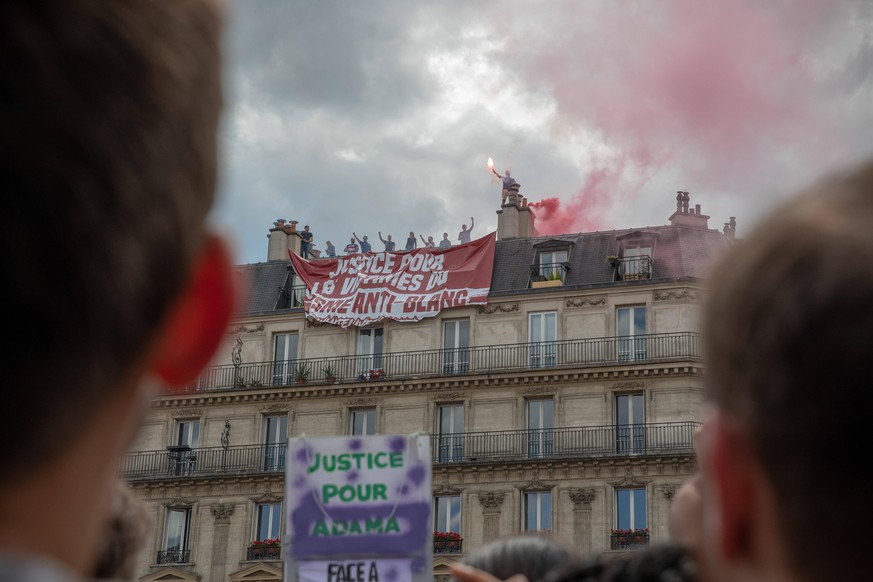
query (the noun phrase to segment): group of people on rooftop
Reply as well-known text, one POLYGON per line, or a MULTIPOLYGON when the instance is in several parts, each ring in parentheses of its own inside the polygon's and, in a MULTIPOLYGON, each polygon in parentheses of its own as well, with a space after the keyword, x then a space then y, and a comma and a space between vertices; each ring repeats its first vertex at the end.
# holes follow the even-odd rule
MULTIPOLYGON (((306 259, 315 258, 333 258, 338 256, 335 245, 329 240, 325 242, 324 257, 321 251, 314 249, 314 238, 309 225, 306 225, 300 233, 301 241, 301 256, 306 259)), ((343 249, 343 254, 347 255, 372 252, 372 245, 367 235, 359 237, 354 231, 348 243, 343 249)), ((424 248, 450 249, 453 245, 448 233, 444 231, 442 240, 435 244, 432 236, 419 235, 424 248)), ((471 242, 471 233, 475 225, 474 217, 470 217, 470 227, 463 223, 457 239, 461 245, 471 242)), ((394 252, 398 250, 396 242, 390 233, 384 239, 380 230, 378 234, 379 239, 384 246, 384 252, 394 252)), ((414 232, 410 231, 403 251, 411 251, 418 248, 418 241, 414 232)))

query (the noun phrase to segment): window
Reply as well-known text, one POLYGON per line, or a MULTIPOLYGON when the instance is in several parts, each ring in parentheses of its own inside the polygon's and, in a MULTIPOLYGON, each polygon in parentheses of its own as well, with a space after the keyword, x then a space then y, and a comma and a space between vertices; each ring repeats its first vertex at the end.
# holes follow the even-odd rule
POLYGON ((621 274, 623 280, 649 279, 651 275, 652 263, 651 258, 653 249, 649 246, 635 246, 623 248, 623 257, 621 263, 621 274))
POLYGON ((532 458, 549 456, 553 454, 554 428, 554 400, 550 399, 529 399, 526 404, 527 426, 528 457, 532 458))
POLYGON ((563 263, 566 263, 568 259, 568 250, 553 250, 551 251, 540 251, 538 255, 538 273, 545 280, 564 280, 564 276, 563 263))
POLYGON ((434 553, 460 553, 462 549, 462 541, 460 537, 461 515, 461 496, 439 496, 434 498, 433 517, 434 544, 433 549, 434 553))
POLYGON ((647 529, 647 513, 646 492, 645 488, 620 488, 615 490, 615 529, 624 530, 647 529))
POLYGON ((264 471, 283 471, 285 467, 285 459, 287 447, 288 421, 288 417, 285 413, 281 415, 268 415, 264 417, 264 471))
POLYGON ((279 334, 274 337, 274 348, 273 385, 288 385, 294 383, 295 362, 297 358, 298 344, 298 332, 291 332, 293 333, 279 334))
POLYGON ((192 474, 196 469, 197 454, 196 450, 199 445, 200 419, 189 419, 176 421, 172 445, 167 447, 171 474, 178 475, 185 475, 192 474))
POLYGON ((376 408, 367 408, 365 409, 357 409, 350 412, 350 425, 351 434, 363 436, 376 434, 376 408))
POLYGON ((443 374, 465 373, 469 371, 469 348, 470 344, 469 339, 470 323, 468 319, 445 321, 443 325, 444 347, 443 355, 444 367, 443 374))
POLYGON ((438 462, 445 462, 462 461, 464 450, 464 408, 462 403, 454 404, 439 404, 438 409, 438 462))
POLYGON ((550 367, 556 365, 556 345, 557 329, 556 325, 557 317, 556 312, 543 312, 541 313, 530 313, 529 318, 530 365, 534 368, 543 367, 550 367))
POLYGON ((254 539, 260 541, 276 539, 280 538, 281 530, 281 502, 273 503, 261 503, 256 505, 256 519, 254 539))
POLYGON ((644 396, 641 392, 634 394, 619 394, 615 396, 616 442, 617 453, 638 453, 645 452, 645 425, 644 396))
POLYGON ((280 541, 282 512, 280 502, 255 504, 255 529, 252 542, 247 551, 247 560, 282 560, 280 541))
POLYGON ((188 547, 189 539, 191 512, 191 508, 167 508, 163 550, 158 551, 157 564, 180 564, 190 562, 190 551, 188 547))
POLYGON ((628 307, 620 307, 616 309, 616 334, 618 338, 617 344, 619 361, 645 360, 647 354, 646 341, 646 306, 630 306, 628 307))
POLYGON ((358 349, 359 363, 359 374, 366 375, 368 380, 373 371, 381 370, 383 366, 382 360, 383 346, 383 328, 373 328, 369 329, 361 329, 359 333, 358 349))
POLYGON ((529 492, 525 493, 525 531, 552 531, 552 497, 551 492, 545 491, 543 492, 529 492))

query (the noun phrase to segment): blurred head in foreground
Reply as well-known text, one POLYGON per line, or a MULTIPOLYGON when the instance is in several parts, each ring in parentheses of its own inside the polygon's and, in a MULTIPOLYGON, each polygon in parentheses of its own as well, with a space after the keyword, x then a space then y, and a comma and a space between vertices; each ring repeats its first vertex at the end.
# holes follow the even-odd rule
POLYGON ((7 323, 14 331, 16 348, 5 367, 7 387, 0 400, 0 440, 11 445, 0 448, 0 551, 7 556, 42 556, 77 573, 92 572, 109 507, 117 462, 137 430, 152 388, 160 382, 173 385, 191 381, 208 361, 221 338, 233 306, 232 266, 224 245, 203 226, 212 203, 216 178, 216 131, 220 109, 220 13, 208 0, 161 2, 104 2, 100 0, 21 0, 2 3, 0 16, 0 147, 5 189, 16 197, 7 206, 0 250, 10 307, 7 323))
POLYGON ((869 417, 873 402, 870 388, 873 368, 873 162, 828 180, 781 207, 720 263, 712 280, 705 324, 708 396, 712 406, 699 439, 703 540, 701 554, 705 577, 713 580, 791 579, 806 580, 851 579, 871 570, 873 559, 864 536, 847 534, 873 518, 869 481, 858 476, 858 463, 869 456, 869 417))
POLYGON ((566 546, 549 536, 531 534, 502 538, 481 546, 465 559, 463 563, 488 573, 500 580, 507 580, 518 574, 524 575, 531 582, 542 580, 551 572, 563 566, 574 557, 574 553, 566 546))

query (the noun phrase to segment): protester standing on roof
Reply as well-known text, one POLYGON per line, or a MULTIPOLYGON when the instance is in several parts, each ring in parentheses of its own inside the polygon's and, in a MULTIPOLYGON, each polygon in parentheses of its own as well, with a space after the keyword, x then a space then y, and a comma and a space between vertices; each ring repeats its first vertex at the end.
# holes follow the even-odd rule
POLYGON ((471 232, 474 226, 474 219, 472 216, 469 229, 468 229, 466 225, 462 225, 462 229, 459 233, 458 238, 461 244, 465 244, 470 242, 471 238, 471 232))
POLYGON ((364 235, 362 238, 358 238, 356 234, 353 232, 354 237, 360 245, 361 253, 367 253, 371 252, 371 245, 368 241, 368 236, 364 235))
POLYGON ((396 244, 392 239, 392 237, 389 233, 387 236, 387 240, 382 238, 381 231, 379 231, 378 234, 381 241, 385 247, 385 252, 394 252, 396 244))
POLYGON ((344 253, 348 255, 349 254, 355 254, 359 252, 359 248, 355 241, 355 237, 351 237, 349 245, 348 243, 344 248, 344 253))

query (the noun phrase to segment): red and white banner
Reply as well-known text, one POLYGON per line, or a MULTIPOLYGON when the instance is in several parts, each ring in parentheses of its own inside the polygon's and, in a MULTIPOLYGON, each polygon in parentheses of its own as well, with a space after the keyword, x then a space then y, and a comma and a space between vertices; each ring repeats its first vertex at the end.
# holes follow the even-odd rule
POLYGON ((416 321, 437 315, 442 309, 472 305, 486 304, 491 282, 495 248, 496 232, 471 242, 447 249, 419 249, 407 252, 374 252, 331 259, 307 260, 291 253, 291 260, 297 276, 304 281, 308 289, 305 300, 305 310, 308 316, 318 321, 343 326, 364 326, 386 319, 401 321, 416 321))

